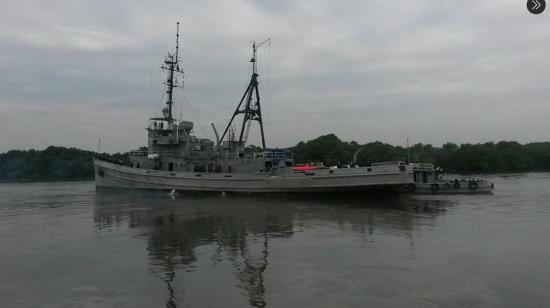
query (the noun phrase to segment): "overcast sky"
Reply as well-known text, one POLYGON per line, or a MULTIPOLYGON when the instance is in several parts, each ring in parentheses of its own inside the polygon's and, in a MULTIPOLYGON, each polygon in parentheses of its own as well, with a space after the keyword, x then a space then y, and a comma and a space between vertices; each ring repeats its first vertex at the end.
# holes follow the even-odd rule
MULTIPOLYGON (((44 148, 50 145, 71 146, 95 150, 100 137, 103 151, 126 151, 146 144, 146 120, 161 108, 163 92, 160 65, 166 52, 174 49, 176 20, 181 22, 181 53, 185 77, 185 89, 177 94, 176 115, 195 122, 195 134, 213 138, 211 121, 222 131, 249 81, 250 41, 271 38, 271 44, 262 46, 259 52, 260 88, 268 147, 284 147, 328 133, 334 133, 342 139, 364 142, 377 140, 403 146, 408 136, 411 143, 476 142, 514 140, 522 142, 550 140, 550 10, 536 16, 528 13, 523 0, 463 1, 432 0, 400 1, 375 0, 363 1, 188 1, 69 1, 7 1, 0 12, 0 152, 12 149, 44 148)), ((251 142, 258 144, 257 131, 252 131, 251 142)))

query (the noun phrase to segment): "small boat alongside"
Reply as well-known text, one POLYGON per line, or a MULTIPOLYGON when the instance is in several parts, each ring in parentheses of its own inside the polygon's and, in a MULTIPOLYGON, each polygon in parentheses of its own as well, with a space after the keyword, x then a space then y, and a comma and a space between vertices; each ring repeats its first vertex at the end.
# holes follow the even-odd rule
POLYGON ((494 184, 485 179, 477 177, 476 178, 445 174, 441 169, 436 167, 432 164, 426 163, 412 163, 413 177, 414 182, 407 186, 409 192, 413 193, 428 194, 491 194, 494 188, 494 184))

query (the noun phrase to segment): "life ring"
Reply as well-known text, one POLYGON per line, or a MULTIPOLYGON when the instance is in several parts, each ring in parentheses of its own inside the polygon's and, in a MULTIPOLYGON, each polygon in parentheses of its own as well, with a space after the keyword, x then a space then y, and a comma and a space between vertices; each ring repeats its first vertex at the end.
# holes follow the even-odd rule
POLYGON ((459 189, 460 187, 460 183, 457 181, 456 180, 453 184, 453 188, 455 189, 459 189))
POLYGON ((450 189, 451 187, 452 186, 448 183, 445 183, 444 186, 445 189, 450 189))
POLYGON ((430 188, 433 192, 434 190, 434 192, 439 190, 439 185, 435 183, 431 185, 430 188))
POLYGON ((478 188, 478 184, 476 182, 470 181, 468 185, 469 189, 472 189, 473 190, 478 188))
POLYGON ((416 190, 416 185, 414 184, 409 184, 407 187, 408 191, 411 192, 415 192, 416 190))

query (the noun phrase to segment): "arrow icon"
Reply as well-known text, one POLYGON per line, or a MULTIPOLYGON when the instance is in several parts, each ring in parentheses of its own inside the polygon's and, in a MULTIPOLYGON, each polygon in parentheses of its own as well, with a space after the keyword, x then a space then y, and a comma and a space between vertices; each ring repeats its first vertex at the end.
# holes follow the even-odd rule
POLYGON ((526 6, 529 12, 530 12, 533 14, 539 14, 543 12, 545 10, 546 4, 545 0, 527 0, 526 6))

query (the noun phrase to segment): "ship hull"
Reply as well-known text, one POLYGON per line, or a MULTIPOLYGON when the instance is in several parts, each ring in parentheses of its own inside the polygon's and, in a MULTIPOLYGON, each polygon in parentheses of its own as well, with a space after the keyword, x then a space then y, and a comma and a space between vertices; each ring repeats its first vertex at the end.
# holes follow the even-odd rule
POLYGON ((193 191, 230 192, 257 193, 302 192, 362 191, 369 190, 399 189, 412 182, 411 173, 403 166, 392 165, 367 168, 352 168, 332 170, 325 169, 312 172, 291 172, 279 174, 259 173, 250 174, 228 173, 213 173, 181 172, 141 169, 115 164, 96 159, 94 161, 96 187, 103 187, 133 189, 143 189, 193 191))

